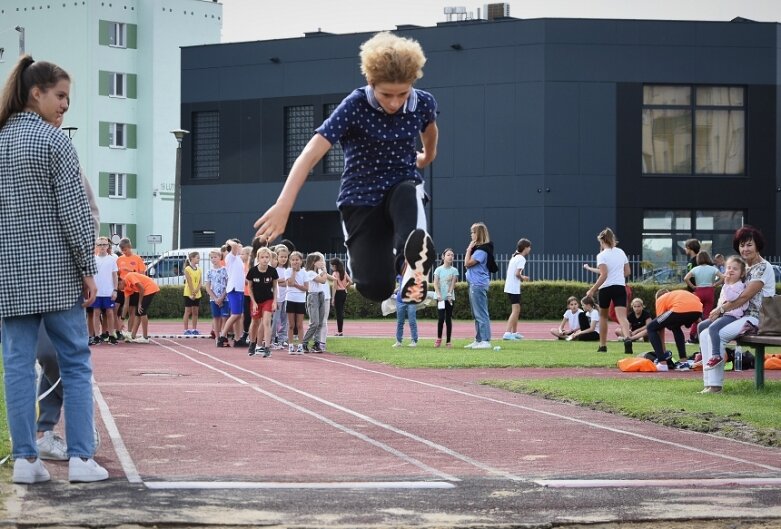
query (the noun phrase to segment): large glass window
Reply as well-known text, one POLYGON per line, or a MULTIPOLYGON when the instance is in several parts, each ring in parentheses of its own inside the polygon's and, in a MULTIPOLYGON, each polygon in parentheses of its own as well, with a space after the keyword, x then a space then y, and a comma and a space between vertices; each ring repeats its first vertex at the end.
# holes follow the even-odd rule
POLYGON ((642 130, 642 160, 643 174, 686 175, 745 175, 745 90, 741 87, 709 86, 683 86, 645 85, 643 91, 642 130))
POLYGON ((204 111, 192 113, 192 152, 193 160, 192 179, 217 179, 220 175, 220 117, 218 111, 204 111))
POLYGON ((285 107, 285 122, 284 135, 285 141, 284 146, 285 174, 289 173, 296 159, 302 151, 313 135, 314 125, 314 107, 310 105, 293 106, 285 107))
POLYGON ((743 211, 735 210, 645 210, 643 224, 642 254, 643 261, 649 261, 656 266, 666 266, 672 262, 682 262, 686 260, 684 246, 686 239, 695 238, 701 242, 701 250, 709 252, 712 256, 716 253, 727 255, 733 253, 732 240, 735 230, 741 227, 745 220, 743 211))
MULTIPOLYGON (((324 158, 324 167, 323 169, 325 174, 336 174, 341 175, 344 170, 344 154, 340 144, 336 143, 332 147, 327 153, 324 158)), ((324 105, 324 116, 327 117, 331 115, 338 105, 337 103, 332 103, 324 105)))

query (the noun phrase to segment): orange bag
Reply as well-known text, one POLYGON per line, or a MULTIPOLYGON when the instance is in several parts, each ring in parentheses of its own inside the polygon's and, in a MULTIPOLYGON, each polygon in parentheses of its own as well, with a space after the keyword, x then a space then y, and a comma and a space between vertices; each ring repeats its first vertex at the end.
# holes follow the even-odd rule
POLYGON ((640 357, 635 357, 631 358, 625 358, 618 360, 617 367, 623 372, 656 372, 657 370, 654 362, 646 358, 640 357))
POLYGON ((764 369, 769 370, 781 370, 781 355, 771 355, 766 358, 764 362, 764 369))

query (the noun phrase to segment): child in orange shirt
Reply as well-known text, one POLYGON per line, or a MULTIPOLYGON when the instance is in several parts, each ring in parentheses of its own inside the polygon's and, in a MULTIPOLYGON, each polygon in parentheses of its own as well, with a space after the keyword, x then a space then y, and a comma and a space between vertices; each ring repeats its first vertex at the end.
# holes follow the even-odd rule
POLYGON ((685 290, 678 290, 670 291, 666 289, 660 289, 656 294, 656 317, 647 326, 647 334, 659 363, 665 362, 671 358, 672 354, 666 351, 661 337, 664 329, 670 329, 674 337, 680 361, 687 359, 685 338, 681 326, 689 327, 702 316, 702 303, 696 295, 685 290))
POLYGON ((131 296, 138 295, 138 304, 136 308, 136 317, 132 328, 130 341, 136 343, 149 343, 148 320, 148 309, 152 302, 155 294, 160 291, 159 286, 150 278, 143 274, 135 272, 127 272, 123 277, 119 279, 118 285, 119 289, 124 291, 125 299, 125 303, 123 309, 123 316, 127 317, 131 301, 131 296), (139 325, 142 329, 143 337, 136 337, 138 331, 139 325))

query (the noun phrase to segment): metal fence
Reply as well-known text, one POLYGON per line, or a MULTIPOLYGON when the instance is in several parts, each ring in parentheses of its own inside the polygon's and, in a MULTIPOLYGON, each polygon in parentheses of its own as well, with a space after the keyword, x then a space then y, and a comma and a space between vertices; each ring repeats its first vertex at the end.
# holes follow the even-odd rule
MULTIPOLYGON (((591 283, 596 280, 596 274, 584 268, 584 264, 596 267, 596 254, 532 254, 528 256, 524 272, 532 281, 553 280, 564 280, 591 283)), ((641 281, 645 280, 656 283, 677 282, 681 281, 687 267, 687 261, 683 259, 676 261, 674 267, 671 263, 657 264, 650 269, 644 269, 641 263, 645 264, 639 256, 628 256, 631 269, 630 281, 641 281)), ((513 254, 495 254, 495 260, 500 270, 490 276, 494 280, 505 280, 507 266, 513 254)), ((453 265, 459 270, 459 280, 465 280, 464 254, 456 254, 453 265)), ((334 257, 338 257, 346 262, 348 256, 344 253, 331 253, 325 255, 327 261, 334 257)), ((781 263, 781 256, 767 256, 766 260, 772 263, 781 263)), ((183 282, 172 277, 170 281, 157 281, 163 284, 178 284, 183 282)), ((141 255, 147 263, 159 256, 153 255, 141 255)))

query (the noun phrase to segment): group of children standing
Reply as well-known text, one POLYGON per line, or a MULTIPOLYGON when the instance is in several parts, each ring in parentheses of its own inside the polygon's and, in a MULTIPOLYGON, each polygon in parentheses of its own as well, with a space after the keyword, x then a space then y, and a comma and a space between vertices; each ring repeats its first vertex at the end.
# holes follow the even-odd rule
POLYGON ((87 308, 87 320, 90 346, 106 343, 116 344, 121 340, 134 343, 149 343, 148 320, 147 313, 156 293, 160 290, 153 280, 144 274, 146 266, 142 258, 134 254, 131 241, 126 238, 120 240, 118 245, 120 252, 118 256, 111 252, 111 244, 108 238, 101 236, 96 239, 95 249, 97 297, 91 306, 87 308), (124 320, 128 321, 127 330, 124 330, 124 320))
MULTIPOLYGON (((244 247, 236 238, 226 241, 223 252, 216 250, 210 252, 211 267, 205 279, 204 287, 209 295, 214 336, 217 347, 228 347, 232 336, 234 347, 248 346, 248 356, 261 355, 268 358, 272 349, 286 349, 292 355, 324 351, 327 333, 327 320, 332 304, 337 308, 338 335, 342 334, 346 290, 352 282, 339 258, 331 259, 331 274, 327 272, 323 253, 311 252, 306 256, 282 243, 272 248, 264 246, 260 240, 253 241, 253 247, 244 247), (304 333, 304 314, 309 314, 310 324, 304 333), (250 316, 247 327, 242 327, 246 316, 250 316)), ((193 289, 201 290, 196 280, 185 291, 185 327, 187 327, 188 297, 192 298, 193 289)), ((195 274, 187 275, 187 267, 197 268, 197 263, 190 260, 185 267, 186 277, 201 278, 195 274)))

